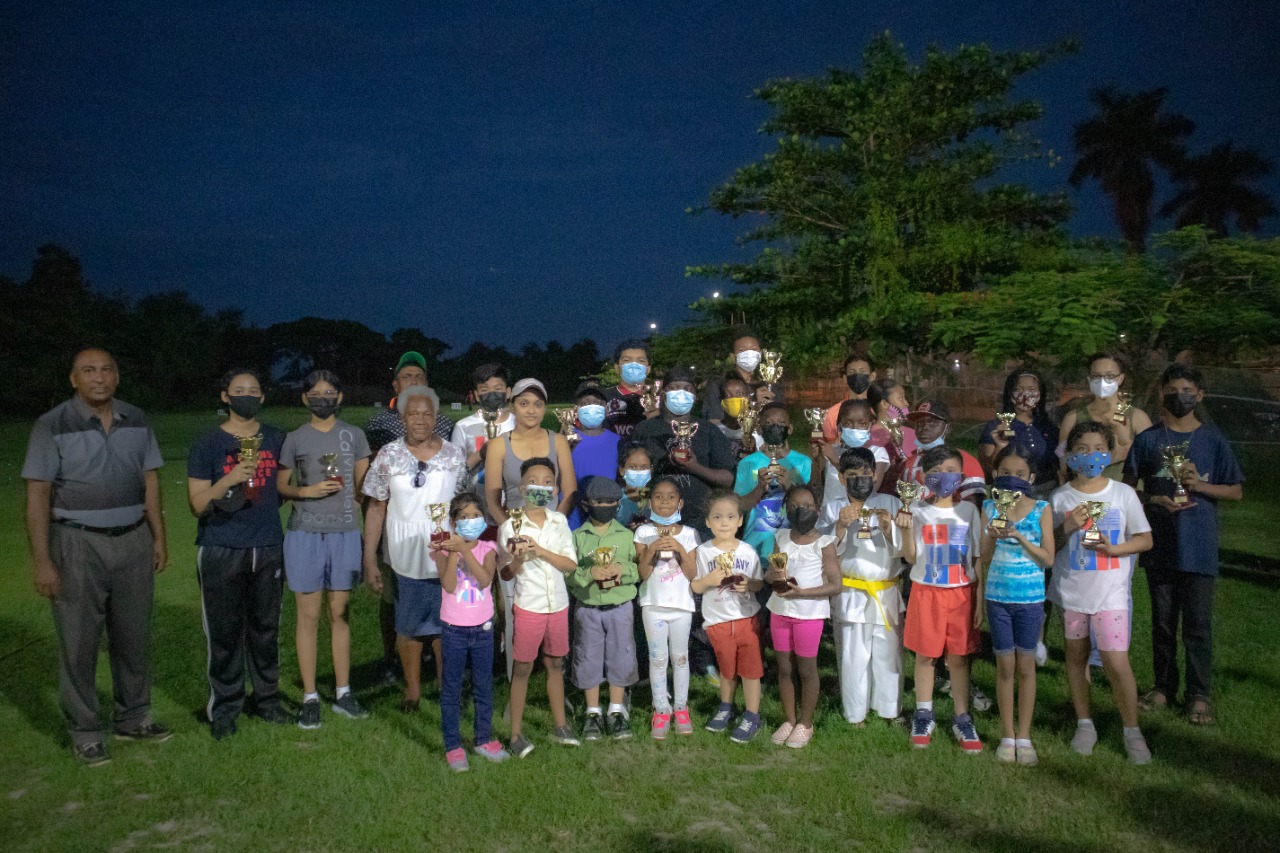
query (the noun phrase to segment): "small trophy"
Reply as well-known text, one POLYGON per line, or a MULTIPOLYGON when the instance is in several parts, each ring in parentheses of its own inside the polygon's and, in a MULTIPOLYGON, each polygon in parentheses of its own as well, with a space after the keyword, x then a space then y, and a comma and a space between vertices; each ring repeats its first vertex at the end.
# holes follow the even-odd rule
POLYGON ((911 517, 910 505, 920 498, 924 488, 920 483, 900 479, 896 485, 896 492, 902 504, 898 511, 899 516, 911 517))
POLYGON ((863 506, 859 512, 860 525, 856 534, 856 538, 860 540, 868 540, 872 539, 874 531, 870 521, 874 513, 873 509, 863 506))
POLYGON ((769 555, 768 562, 771 569, 776 569, 784 573, 784 579, 780 581, 774 581, 770 584, 775 593, 783 593, 797 585, 795 577, 785 576, 788 564, 788 553, 775 551, 769 555))
POLYGON ((497 410, 492 411, 482 408, 480 412, 484 425, 485 436, 488 441, 498 437, 500 428, 498 421, 499 413, 497 410))
POLYGON ((779 473, 777 469, 779 461, 782 457, 782 447, 773 445, 766 445, 764 451, 769 460, 768 467, 774 469, 769 472, 769 479, 771 488, 776 489, 779 484, 779 473))
MULTIPOLYGON (((716 570, 726 569, 731 570, 734 568, 736 553, 732 551, 727 552, 723 552, 714 558, 714 566, 716 570)), ((720 584, 720 589, 728 589, 733 587, 742 579, 742 575, 734 573, 726 577, 720 584)))
MULTIPOLYGON (((236 436, 239 447, 239 453, 238 457, 241 462, 250 461, 256 461, 264 436, 260 433, 252 436, 236 436)), ((260 495, 262 484, 256 477, 252 477, 244 483, 246 498, 252 501, 260 495)))
POLYGON ((1132 399, 1132 395, 1126 392, 1119 392, 1117 395, 1116 409, 1112 416, 1112 420, 1119 424, 1124 425, 1128 423, 1128 413, 1132 408, 1133 404, 1132 399))
MULTIPOLYGON (((669 560, 674 559, 675 555, 674 551, 670 549, 659 550, 658 555, 658 560, 669 560)), ((660 537, 666 537, 671 535, 672 529, 670 526, 663 526, 658 528, 658 533, 660 537)))
POLYGON ((674 436, 669 445, 669 454, 672 461, 680 465, 686 465, 694 459, 691 443, 693 437, 699 429, 699 423, 695 421, 686 422, 678 421, 671 421, 671 425, 674 436))
POLYGON ((780 379, 784 372, 781 362, 781 353, 774 351, 763 351, 762 360, 758 368, 759 374, 765 385, 770 387, 780 379))
POLYGON ((992 488, 992 495, 998 514, 990 521, 990 527, 997 532, 1002 532, 1008 528, 1010 523, 1008 513, 1021 497, 1021 492, 1014 490, 1009 490, 997 488, 992 488))
POLYGON ((729 417, 739 421, 748 407, 748 401, 746 397, 732 397, 721 400, 721 406, 727 417, 729 417))
POLYGON ((641 397, 640 401, 644 410, 649 411, 658 410, 662 397, 663 380, 658 379, 650 383, 646 383, 642 386, 641 397))
POLYGON ((507 546, 508 551, 513 551, 516 544, 523 542, 525 538, 520 534, 524 520, 524 512, 523 508, 515 508, 508 511, 508 517, 510 521, 512 530, 512 537, 508 539, 507 546))
POLYGON ((1105 540, 1099 525, 1109 508, 1109 503, 1102 501, 1083 501, 1084 505, 1091 520, 1091 527, 1083 533, 1082 543, 1087 546, 1095 546, 1103 544, 1105 540))
POLYGON ((320 455, 319 459, 324 475, 325 481, 335 481, 342 485, 345 483, 344 479, 340 473, 337 461, 338 453, 325 453, 320 455))
POLYGON ((429 503, 426 508, 430 516, 433 528, 430 538, 432 548, 439 548, 449 537, 449 532, 444 528, 449 508, 449 503, 429 503))
MULTIPOLYGON (((618 546, 602 546, 592 550, 591 557, 595 567, 607 567, 614 563, 618 546)), ((596 581, 602 590, 609 589, 619 586, 621 582, 619 575, 596 581)))
POLYGON ((904 439, 904 435, 902 429, 904 422, 901 418, 896 417, 883 420, 879 423, 889 432, 892 442, 901 454, 904 439))
POLYGON ((577 407, 555 409, 555 414, 561 422, 561 428, 560 432, 564 435, 570 448, 574 448, 581 439, 581 434, 575 429, 575 423, 577 416, 577 407))
POLYGON ((1189 499, 1183 480, 1189 447, 1189 441, 1180 444, 1164 446, 1161 451, 1165 467, 1174 484, 1174 493, 1172 500, 1175 505, 1186 505, 1189 499))
POLYGON ((996 416, 1000 423, 999 431, 1001 436, 1006 439, 1015 439, 1016 433, 1012 426, 1012 423, 1016 417, 1016 412, 997 412, 996 416))
POLYGON ((809 422, 811 426, 811 439, 814 441, 821 441, 823 434, 823 423, 826 412, 821 408, 805 408, 803 411, 805 417, 809 422))
POLYGON ((759 415, 759 407, 755 400, 751 399, 738 419, 742 429, 744 442, 749 438, 753 438, 759 415))

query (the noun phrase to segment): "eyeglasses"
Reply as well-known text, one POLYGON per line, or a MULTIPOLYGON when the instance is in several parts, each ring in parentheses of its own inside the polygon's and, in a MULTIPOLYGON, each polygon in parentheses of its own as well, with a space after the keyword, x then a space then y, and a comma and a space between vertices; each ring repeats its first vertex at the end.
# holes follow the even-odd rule
POLYGON ((1091 381, 1096 380, 1115 381, 1119 379, 1120 374, 1111 373, 1105 374, 1090 373, 1088 377, 1091 381))
POLYGON ((420 488, 424 486, 426 481, 426 476, 427 462, 421 461, 417 461, 418 469, 413 478, 412 482, 413 488, 420 488))
POLYGON ((327 392, 323 392, 309 393, 306 395, 310 398, 319 398, 328 400, 335 399, 339 396, 338 392, 332 391, 327 392))

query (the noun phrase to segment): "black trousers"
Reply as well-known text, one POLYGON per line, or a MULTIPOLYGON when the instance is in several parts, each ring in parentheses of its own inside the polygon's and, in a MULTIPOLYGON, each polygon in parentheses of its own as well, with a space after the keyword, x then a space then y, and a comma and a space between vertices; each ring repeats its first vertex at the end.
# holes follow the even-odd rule
POLYGON ((234 720, 244 709, 246 656, 256 709, 260 711, 280 705, 278 635, 283 583, 283 550, 281 545, 248 549, 202 546, 197 551, 197 572, 201 590, 204 627, 208 643, 208 678, 211 691, 206 713, 211 721, 234 720))
POLYGON ((1171 700, 1176 698, 1179 685, 1179 672, 1177 662, 1177 637, 1180 620, 1185 660, 1185 698, 1209 697, 1212 683, 1212 612, 1216 577, 1166 569, 1146 568, 1151 601, 1152 617, 1154 687, 1171 700))

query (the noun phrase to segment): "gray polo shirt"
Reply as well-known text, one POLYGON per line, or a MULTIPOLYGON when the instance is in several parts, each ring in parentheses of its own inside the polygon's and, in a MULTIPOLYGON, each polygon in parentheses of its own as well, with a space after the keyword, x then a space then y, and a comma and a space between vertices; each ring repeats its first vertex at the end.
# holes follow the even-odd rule
POLYGON ((134 523, 143 517, 145 496, 144 472, 161 468, 163 461, 155 436, 143 412, 136 407, 119 400, 112 400, 113 422, 110 432, 105 432, 96 414, 76 396, 39 417, 32 431, 22 472, 23 479, 52 482, 52 513, 54 519, 64 519, 95 527, 115 527, 134 523))

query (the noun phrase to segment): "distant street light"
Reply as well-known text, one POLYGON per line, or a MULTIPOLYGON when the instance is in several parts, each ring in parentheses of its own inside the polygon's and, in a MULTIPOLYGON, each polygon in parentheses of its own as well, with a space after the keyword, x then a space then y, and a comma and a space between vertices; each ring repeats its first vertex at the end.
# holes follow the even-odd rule
POLYGON ((712 295, 713 300, 714 299, 718 299, 721 295, 719 291, 715 291, 712 295))
POLYGON ((651 322, 648 327, 652 330, 656 330, 657 328, 657 324, 651 322))

